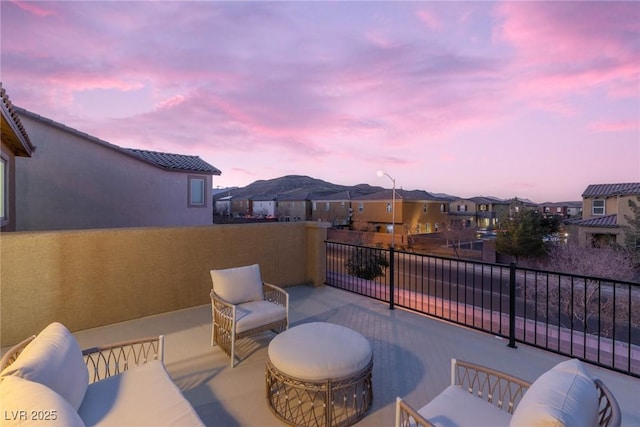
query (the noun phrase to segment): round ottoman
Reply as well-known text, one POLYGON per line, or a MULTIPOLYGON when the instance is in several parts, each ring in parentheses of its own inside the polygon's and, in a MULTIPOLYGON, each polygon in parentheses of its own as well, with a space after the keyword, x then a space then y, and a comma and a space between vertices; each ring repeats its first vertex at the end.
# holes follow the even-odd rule
POLYGON ((357 332, 345 327, 331 323, 315 322, 293 327, 275 337, 269 344, 266 371, 266 391, 268 404, 274 413, 285 422, 298 426, 345 426, 350 425, 363 418, 371 404, 373 396, 371 377, 373 362, 373 354, 371 346, 367 339, 357 332))

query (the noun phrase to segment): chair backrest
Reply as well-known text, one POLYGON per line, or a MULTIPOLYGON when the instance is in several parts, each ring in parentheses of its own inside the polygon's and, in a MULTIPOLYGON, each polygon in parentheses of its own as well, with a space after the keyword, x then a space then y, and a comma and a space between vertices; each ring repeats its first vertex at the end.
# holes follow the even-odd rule
POLYGON ((601 427, 619 427, 621 424, 621 410, 615 398, 611 392, 600 379, 594 378, 593 380, 598 391, 599 397, 599 408, 598 425, 601 427))
POLYGON ((16 345, 6 352, 0 360, 0 372, 1 372, 10 365, 17 359, 19 355, 29 343, 34 340, 36 336, 34 334, 16 345))
POLYGON ((211 270, 210 274, 212 279, 214 292, 222 298, 232 304, 237 304, 264 299, 263 288, 263 283, 261 278, 260 269, 257 263, 252 265, 232 268, 219 270, 211 270))

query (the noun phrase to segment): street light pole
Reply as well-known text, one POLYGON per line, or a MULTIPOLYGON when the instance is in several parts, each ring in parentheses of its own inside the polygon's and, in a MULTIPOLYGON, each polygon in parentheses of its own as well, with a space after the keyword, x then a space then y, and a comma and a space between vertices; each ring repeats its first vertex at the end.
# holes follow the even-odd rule
POLYGON ((395 276, 395 205, 396 193, 395 188, 396 186, 395 179, 385 172, 381 170, 377 172, 378 177, 387 176, 391 180, 393 184, 392 195, 392 234, 391 241, 389 271, 390 275, 389 288, 389 307, 392 311, 394 308, 394 298, 395 276))
POLYGON ((393 185, 392 194, 392 208, 391 206, 392 214, 392 230, 391 247, 395 249, 395 205, 396 193, 395 189, 396 183, 394 178, 384 171, 381 170, 377 172, 378 177, 387 176, 391 180, 393 185))

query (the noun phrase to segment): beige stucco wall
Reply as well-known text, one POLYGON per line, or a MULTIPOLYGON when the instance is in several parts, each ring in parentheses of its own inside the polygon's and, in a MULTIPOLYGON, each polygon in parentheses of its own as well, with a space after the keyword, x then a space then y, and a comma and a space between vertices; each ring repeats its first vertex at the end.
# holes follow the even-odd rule
POLYGON ((140 228, 74 231, 5 233, 0 236, 0 346, 12 345, 31 334, 37 333, 52 321, 60 321, 73 331, 208 303, 211 286, 209 270, 259 263, 264 280, 284 287, 301 284, 323 285, 325 278, 324 244, 328 224, 308 222, 165 228, 140 228))
MULTIPOLYGON (((356 200, 352 201, 353 215, 354 222, 369 223, 391 224, 394 217, 396 224, 400 224, 403 217, 403 204, 401 199, 396 198, 392 211, 390 212, 387 211, 387 205, 392 203, 392 199, 384 200, 356 200), (363 210, 360 211, 359 207, 362 202, 363 210), (395 214, 392 212, 395 209, 395 214)), ((382 227, 384 232, 387 230, 382 227)), ((396 233, 399 232, 396 228, 396 233)))

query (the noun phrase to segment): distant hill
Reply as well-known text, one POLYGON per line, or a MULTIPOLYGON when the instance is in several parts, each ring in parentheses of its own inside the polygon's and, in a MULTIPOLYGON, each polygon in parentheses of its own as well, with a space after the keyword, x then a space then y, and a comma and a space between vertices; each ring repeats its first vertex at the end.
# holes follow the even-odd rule
POLYGON ((356 197, 382 191, 383 187, 372 186, 368 184, 360 184, 353 186, 347 186, 335 184, 322 180, 301 175, 289 175, 269 180, 259 180, 241 188, 233 188, 224 190, 215 195, 216 198, 223 197, 230 195, 237 198, 248 198, 256 196, 265 196, 269 197, 300 192, 304 192, 315 195, 327 195, 346 191, 350 192, 352 197, 356 197))

